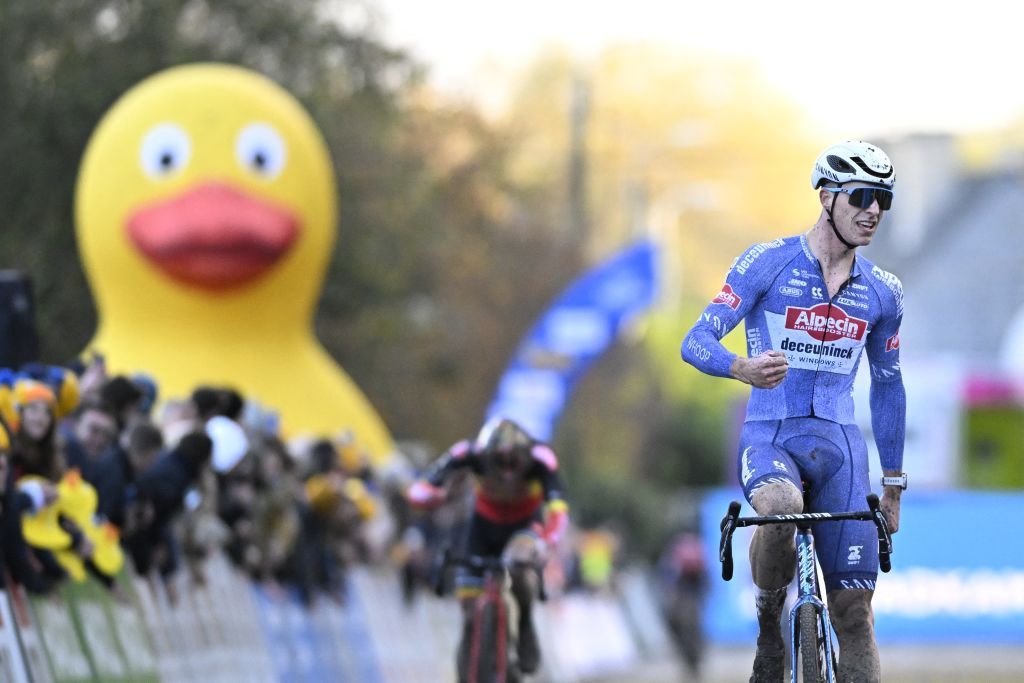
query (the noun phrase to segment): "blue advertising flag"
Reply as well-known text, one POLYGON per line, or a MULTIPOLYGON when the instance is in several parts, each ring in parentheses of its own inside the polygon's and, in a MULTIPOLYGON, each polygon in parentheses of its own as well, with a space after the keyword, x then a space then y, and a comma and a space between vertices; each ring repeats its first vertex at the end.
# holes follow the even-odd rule
POLYGON ((487 418, 498 416, 515 420, 537 439, 550 440, 559 417, 577 381, 593 362, 610 347, 627 324, 654 302, 657 289, 657 246, 646 240, 629 246, 585 273, 569 286, 540 317, 520 344, 499 383, 496 394, 487 411, 487 418))

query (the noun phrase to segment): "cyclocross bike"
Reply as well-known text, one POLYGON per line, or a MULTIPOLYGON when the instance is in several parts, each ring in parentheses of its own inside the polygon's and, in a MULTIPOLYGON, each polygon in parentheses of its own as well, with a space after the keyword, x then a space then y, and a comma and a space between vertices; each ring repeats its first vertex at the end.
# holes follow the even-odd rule
POLYGON ((537 564, 510 561, 503 558, 472 555, 458 557, 446 549, 435 585, 435 591, 439 597, 444 594, 447 583, 444 579, 445 569, 460 566, 483 571, 483 588, 474 601, 471 636, 465 662, 458 662, 460 683, 520 683, 523 675, 519 668, 517 656, 518 634, 518 609, 516 601, 512 595, 510 569, 523 565, 537 573, 539 589, 538 600, 546 600, 541 569, 537 564))
POLYGON ((791 636, 791 683, 798 683, 798 671, 803 673, 803 683, 836 683, 836 650, 834 636, 826 605, 822 598, 821 585, 814 547, 812 523, 848 520, 874 521, 877 529, 879 548, 879 564, 883 573, 891 569, 892 540, 884 515, 880 509, 878 497, 872 493, 867 496, 868 510, 837 513, 807 513, 752 517, 739 517, 741 503, 733 501, 721 523, 720 559, 723 579, 729 581, 733 576, 732 533, 739 527, 789 523, 797 526, 797 599, 790 612, 791 636))

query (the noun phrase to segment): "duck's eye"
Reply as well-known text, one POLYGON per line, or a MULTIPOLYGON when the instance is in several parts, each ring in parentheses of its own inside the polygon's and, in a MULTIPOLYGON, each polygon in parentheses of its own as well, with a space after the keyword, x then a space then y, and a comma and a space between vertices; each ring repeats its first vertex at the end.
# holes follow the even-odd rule
POLYGON ((286 147, 283 139, 276 129, 267 123, 254 123, 244 128, 239 134, 236 144, 236 153, 240 164, 246 169, 264 178, 270 179, 278 176, 284 167, 286 159, 286 147))
POLYGON ((143 139, 140 152, 140 161, 143 169, 148 176, 155 179, 166 178, 176 173, 185 167, 189 161, 191 150, 191 144, 187 133, 177 124, 163 123, 155 126, 146 133, 143 139))

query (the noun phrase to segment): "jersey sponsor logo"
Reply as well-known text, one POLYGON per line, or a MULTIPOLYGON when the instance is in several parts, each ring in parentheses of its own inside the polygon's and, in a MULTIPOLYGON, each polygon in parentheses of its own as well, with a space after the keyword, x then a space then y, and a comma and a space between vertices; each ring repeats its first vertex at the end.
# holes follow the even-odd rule
POLYGON ((826 344, 807 342, 797 342, 787 337, 782 340, 780 346, 780 350, 785 351, 790 351, 802 354, 808 354, 814 356, 822 356, 831 358, 848 359, 853 357, 854 347, 848 347, 844 348, 826 344))
POLYGON ((747 339, 748 355, 750 357, 755 357, 759 355, 764 351, 761 333, 759 329, 753 326, 748 328, 746 334, 747 339))
POLYGON ((691 353, 696 360, 703 362, 707 362, 711 356, 711 351, 691 338, 687 340, 686 347, 687 351, 691 353))
POLYGON ((758 258, 761 255, 770 249, 779 247, 783 245, 784 241, 780 238, 770 242, 766 242, 755 245, 748 250, 742 257, 738 259, 734 266, 735 271, 741 275, 747 271, 758 258))
POLYGON ((800 287, 806 287, 808 283, 806 280, 802 280, 795 278, 791 278, 788 282, 789 285, 800 287))
POLYGON ((743 299, 735 293, 730 284, 726 283, 716 297, 712 300, 711 304, 723 304, 728 306, 734 310, 737 310, 743 299))
POLYGON ((817 279, 821 279, 819 274, 806 270, 798 268, 792 268, 791 271, 792 275, 797 278, 802 278, 805 280, 817 279))
POLYGON ((863 340, 867 327, 867 321, 849 315, 840 308, 823 303, 809 308, 787 307, 785 325, 787 329, 804 332, 819 341, 830 342, 842 339, 849 339, 857 341, 863 340))
POLYGON ((876 364, 871 366, 871 373, 873 378, 879 379, 885 381, 889 381, 901 374, 901 368, 899 363, 886 367, 876 364))
POLYGON ((899 332, 898 332, 886 340, 885 351, 888 352, 894 351, 899 349, 900 345, 899 332))
POLYGON ((862 545, 851 545, 849 548, 849 553, 847 558, 848 564, 854 565, 859 564, 862 558, 861 556, 861 552, 864 546, 862 545))
POLYGON ((723 320, 717 316, 713 316, 705 311, 702 315, 703 321, 711 325, 720 338, 727 332, 726 326, 723 320))
POLYGON ((902 315, 903 311, 904 297, 902 284, 898 277, 893 274, 883 270, 877 266, 873 266, 872 271, 872 275, 882 282, 892 293, 895 299, 897 310, 897 315, 902 315))
POLYGON ((748 447, 742 452, 741 465, 741 477, 743 485, 747 485, 755 473, 756 470, 750 465, 750 453, 753 447, 748 447))
POLYGON ((785 353, 790 369, 810 370, 848 375, 855 370, 866 341, 867 322, 850 316, 840 309, 827 303, 821 303, 808 308, 790 306, 782 313, 765 312, 765 320, 770 339, 765 347, 777 349, 785 353))
POLYGON ((836 298, 834 302, 842 305, 864 309, 869 309, 869 305, 865 301, 855 300, 851 298, 841 296, 836 298))
POLYGON ((779 286, 779 292, 783 295, 793 297, 798 297, 802 296, 803 292, 801 289, 793 287, 787 286, 779 286))
POLYGON ((819 287, 812 287, 811 292, 812 290, 812 297, 818 299, 823 299, 824 297, 823 288, 819 287))

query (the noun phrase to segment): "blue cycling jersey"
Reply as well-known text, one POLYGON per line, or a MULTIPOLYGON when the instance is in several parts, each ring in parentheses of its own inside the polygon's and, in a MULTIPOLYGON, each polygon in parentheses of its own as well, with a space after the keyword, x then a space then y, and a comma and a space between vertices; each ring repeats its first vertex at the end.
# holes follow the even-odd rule
POLYGON ((905 432, 905 395, 899 363, 899 329, 903 312, 903 294, 901 281, 857 253, 850 277, 830 299, 820 265, 812 253, 804 234, 753 245, 735 261, 723 286, 682 342, 681 353, 684 360, 707 374, 731 378, 730 368, 736 356, 719 341, 745 318, 748 355, 754 357, 769 349, 784 351, 790 368, 783 382, 775 389, 752 388, 745 420, 775 420, 811 416, 843 424, 854 424, 853 384, 862 351, 866 349, 871 373, 870 403, 872 426, 883 470, 901 470, 905 432))

